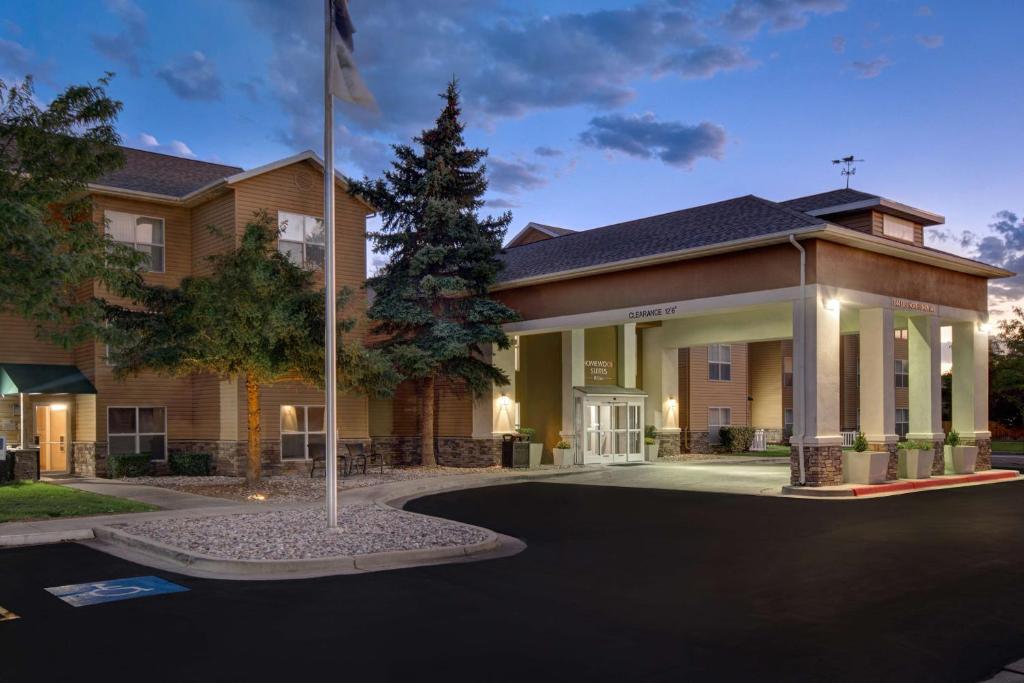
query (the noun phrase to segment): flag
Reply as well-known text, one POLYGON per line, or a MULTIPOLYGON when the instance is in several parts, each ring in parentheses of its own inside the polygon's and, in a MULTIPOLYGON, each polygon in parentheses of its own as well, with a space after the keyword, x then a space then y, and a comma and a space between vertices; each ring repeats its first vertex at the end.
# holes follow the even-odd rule
POLYGON ((376 110, 376 103, 357 70, 353 55, 354 50, 353 35, 355 31, 347 6, 347 0, 330 0, 332 28, 332 36, 330 48, 330 57, 329 92, 334 97, 376 110))

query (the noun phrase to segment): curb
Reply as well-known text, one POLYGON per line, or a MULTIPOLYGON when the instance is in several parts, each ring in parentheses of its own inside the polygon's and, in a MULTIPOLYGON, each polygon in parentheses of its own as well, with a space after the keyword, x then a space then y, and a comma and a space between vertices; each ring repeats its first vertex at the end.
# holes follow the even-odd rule
POLYGON ((205 577, 242 580, 260 580, 360 573, 457 560, 495 550, 502 545, 502 538, 495 532, 477 527, 487 533, 487 538, 475 544, 467 545, 372 553, 363 555, 287 560, 242 560, 216 557, 185 550, 109 527, 98 527, 94 530, 97 541, 172 564, 175 570, 188 575, 197 574, 205 577))
POLYGON ((1000 483, 1019 480, 1023 478, 1016 470, 989 470, 968 475, 944 475, 940 478, 931 478, 916 480, 900 480, 882 484, 855 486, 848 488, 814 487, 792 485, 782 486, 783 496, 810 498, 839 499, 860 499, 891 495, 976 485, 1000 483))
POLYGON ((91 540, 95 537, 93 529, 73 529, 75 530, 41 532, 0 536, 0 547, 7 548, 74 541, 91 540))

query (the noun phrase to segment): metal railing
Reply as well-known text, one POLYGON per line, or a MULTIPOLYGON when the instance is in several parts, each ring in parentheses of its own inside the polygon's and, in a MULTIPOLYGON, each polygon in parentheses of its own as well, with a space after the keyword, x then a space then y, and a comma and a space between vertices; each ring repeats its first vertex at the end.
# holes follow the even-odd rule
POLYGON ((845 448, 853 447, 857 432, 855 431, 842 431, 841 433, 843 441, 842 442, 842 446, 845 448))

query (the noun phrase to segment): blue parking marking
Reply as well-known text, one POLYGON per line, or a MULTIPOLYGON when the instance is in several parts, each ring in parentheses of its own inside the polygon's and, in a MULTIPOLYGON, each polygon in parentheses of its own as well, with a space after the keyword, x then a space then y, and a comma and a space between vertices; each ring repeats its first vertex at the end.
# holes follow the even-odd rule
POLYGON ((184 592, 190 590, 155 576, 136 577, 47 588, 45 590, 72 606, 77 607, 165 594, 184 592))

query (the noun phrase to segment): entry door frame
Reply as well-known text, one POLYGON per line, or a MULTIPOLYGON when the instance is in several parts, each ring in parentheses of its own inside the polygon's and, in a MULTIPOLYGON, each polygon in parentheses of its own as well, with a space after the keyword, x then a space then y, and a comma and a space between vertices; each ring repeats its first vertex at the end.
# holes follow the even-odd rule
POLYGON ((33 421, 34 435, 40 435, 40 441, 38 445, 40 450, 40 470, 45 472, 60 473, 66 473, 70 471, 70 455, 72 422, 71 405, 69 401, 54 400, 46 403, 33 403, 33 421), (64 406, 59 410, 65 414, 64 437, 63 441, 52 439, 50 434, 52 417, 55 405, 64 406), (63 453, 63 468, 53 469, 53 449, 57 449, 63 453), (40 408, 45 416, 45 424, 41 426, 39 422, 40 408), (47 440, 43 440, 44 435, 47 440))
POLYGON ((645 396, 632 394, 618 395, 583 395, 579 397, 576 423, 577 461, 583 464, 614 464, 643 461, 643 421, 645 396), (589 412, 592 407, 597 408, 600 417, 602 407, 608 407, 609 429, 588 430, 589 420, 589 412), (626 422, 624 426, 617 424, 614 417, 614 409, 622 406, 626 406, 626 422), (615 446, 619 433, 625 436, 626 452, 618 453, 615 446), (605 438, 611 439, 611 452, 606 455, 601 453, 605 438), (596 451, 591 448, 591 434, 596 434, 596 451), (629 425, 632 417, 636 422, 636 427, 629 425), (637 447, 633 453, 631 446, 635 442, 637 447))

